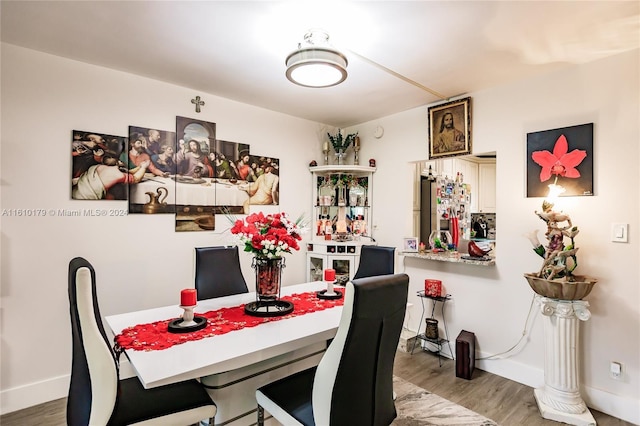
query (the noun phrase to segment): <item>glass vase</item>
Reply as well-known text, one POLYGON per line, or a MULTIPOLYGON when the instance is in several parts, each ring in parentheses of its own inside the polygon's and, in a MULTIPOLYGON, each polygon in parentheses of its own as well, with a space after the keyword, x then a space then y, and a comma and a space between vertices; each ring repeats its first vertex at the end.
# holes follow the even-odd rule
POLYGON ((261 302, 274 301, 280 299, 281 278, 282 270, 285 266, 285 258, 272 258, 254 257, 252 263, 252 268, 254 268, 256 276, 256 299, 261 302))
POLYGON ((447 230, 443 230, 439 231, 433 230, 429 237, 429 243, 431 251, 444 251, 448 250, 452 246, 453 242, 450 232, 447 230))

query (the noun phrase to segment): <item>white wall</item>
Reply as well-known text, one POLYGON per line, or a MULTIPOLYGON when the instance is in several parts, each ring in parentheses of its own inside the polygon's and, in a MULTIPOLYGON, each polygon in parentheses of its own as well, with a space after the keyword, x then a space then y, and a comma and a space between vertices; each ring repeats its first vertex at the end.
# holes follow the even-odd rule
MULTIPOLYGON (((221 139, 250 144, 252 153, 277 157, 281 166, 280 207, 254 206, 251 211, 285 211, 294 216, 311 213, 311 175, 308 170, 310 159, 320 159, 319 124, 251 106, 234 102, 181 87, 2 44, 2 159, 1 209, 127 209, 126 201, 79 201, 70 199, 70 138, 73 129, 126 136, 129 124, 175 131, 175 116, 186 116, 217 123, 217 136, 221 139), (198 94, 207 103, 197 115, 190 100, 198 94)), ((84 256, 95 266, 102 314, 106 315, 178 303, 179 290, 193 285, 193 249, 197 246, 219 245, 229 241, 229 233, 220 234, 229 227, 225 216, 217 216, 217 231, 175 233, 173 215, 133 215, 126 217, 9 217, 6 213, 1 218, 2 278, 1 297, 1 405, 3 413, 67 395, 71 360, 71 346, 67 292, 67 265, 74 256, 84 256)), ((304 281, 305 247, 303 243, 301 251, 289 255, 283 277, 285 285, 304 281)), ((248 286, 254 285, 249 254, 240 253, 248 286)))
MULTIPOLYGON (((525 198, 526 133, 594 122, 594 175, 595 197, 563 197, 557 205, 571 216, 581 233, 577 236, 579 266, 577 272, 598 278, 598 284, 588 297, 592 318, 581 326, 580 348, 583 395, 590 407, 640 424, 640 317, 639 228, 640 222, 639 159, 640 124, 638 51, 570 69, 472 94, 473 153, 497 151, 497 265, 493 267, 463 265, 409 258, 398 261, 411 278, 411 294, 422 288, 425 277, 440 279, 453 298, 446 306, 446 317, 452 348, 460 330, 474 331, 481 357, 504 352, 520 340, 533 295, 522 273, 536 271, 541 265, 524 233, 539 229, 541 238, 546 228, 533 212, 541 209, 541 198, 525 198), (629 244, 610 242, 610 227, 613 222, 629 223, 629 244), (609 378, 610 361, 622 362, 624 372, 621 381, 609 378)), ((412 236, 412 168, 407 163, 427 158, 427 107, 421 107, 356 126, 362 141, 361 158, 376 158, 378 169, 375 176, 374 198, 386 202, 373 207, 376 238, 380 244, 402 247, 402 238, 412 236), (386 131, 381 139, 373 139, 373 129, 380 124, 386 131)), ((503 360, 481 361, 476 366, 531 386, 543 385, 543 337, 541 316, 534 307, 531 331, 513 354, 503 360)), ((420 319, 420 300, 415 296, 409 296, 414 305, 410 311, 409 326, 417 329, 420 319)))
MULTIPOLYGON (((425 278, 440 278, 454 299, 448 303, 446 315, 452 342, 462 328, 476 333, 481 355, 503 352, 519 340, 533 295, 521 274, 536 270, 540 263, 523 234, 544 224, 533 214, 542 200, 524 198, 526 132, 595 122, 595 197, 563 198, 562 203, 582 232, 578 236, 580 272, 600 279, 588 299, 593 317, 581 326, 580 356, 584 396, 591 407, 640 424, 640 297, 639 232, 639 80, 638 51, 526 81, 471 94, 473 101, 473 152, 497 151, 498 262, 494 268, 409 259, 399 266, 411 275, 411 294, 420 289, 425 278), (630 223, 630 243, 616 244, 609 241, 611 222, 630 223), (610 360, 623 363, 623 380, 613 382, 607 374, 610 360)), ((73 128, 125 136, 129 124, 173 130, 176 114, 216 122, 219 138, 252 144, 252 152, 278 156, 282 165, 281 210, 310 215, 310 177, 307 166, 311 159, 319 160, 321 125, 151 80, 2 44, 2 190, 1 208, 126 208, 126 202, 82 202, 69 200, 68 178, 70 173, 69 140, 73 128), (199 93, 207 103, 201 114, 195 114, 189 100, 199 93)), ((228 240, 217 232, 175 233, 171 216, 131 216, 124 218, 6 218, 2 218, 1 408, 4 413, 66 395, 70 365, 70 337, 66 288, 68 260, 77 255, 85 256, 96 266, 102 315, 174 303, 193 269, 193 246, 214 245, 228 240)), ((361 164, 374 157, 379 168, 374 177, 374 205, 374 236, 380 244, 402 247, 402 238, 412 234, 412 177, 408 162, 427 158, 427 106, 355 126, 362 138, 361 164), (382 139, 372 137, 376 124, 386 129, 382 139)), ((533 328, 516 354, 503 360, 479 362, 481 368, 533 386, 543 383, 543 339, 540 315, 533 313, 533 328)), ((304 280, 304 252, 287 258, 286 285, 304 280)), ((420 300, 411 295, 410 328, 418 327, 420 300)), ((244 275, 251 277, 248 255, 242 256, 244 275)))

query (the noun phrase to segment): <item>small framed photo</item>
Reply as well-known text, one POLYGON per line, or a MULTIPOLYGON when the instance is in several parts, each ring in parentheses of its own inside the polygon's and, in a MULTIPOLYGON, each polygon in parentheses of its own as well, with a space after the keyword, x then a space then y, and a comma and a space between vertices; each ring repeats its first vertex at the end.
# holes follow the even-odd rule
POLYGON ((428 109, 429 141, 429 157, 430 159, 471 154, 471 97, 465 98, 430 107, 428 109))
POLYGON ((409 238, 404 238, 403 251, 406 252, 417 252, 418 250, 418 238, 416 237, 407 237, 409 238))

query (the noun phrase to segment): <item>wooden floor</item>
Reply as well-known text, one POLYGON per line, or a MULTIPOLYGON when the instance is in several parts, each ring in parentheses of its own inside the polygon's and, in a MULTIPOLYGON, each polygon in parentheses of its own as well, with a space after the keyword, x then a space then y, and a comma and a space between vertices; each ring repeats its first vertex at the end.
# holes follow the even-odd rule
MULTIPOLYGON (((412 355, 398 351, 394 371, 395 375, 451 401, 468 408, 491 419, 504 426, 557 426, 559 423, 541 418, 533 394, 533 390, 526 386, 483 371, 476 369, 471 380, 467 380, 455 377, 454 361, 443 358, 443 366, 438 366, 438 358, 430 353, 417 351, 412 355)), ((0 426, 34 426, 38 425, 57 426, 66 426, 65 411, 66 398, 43 404, 0 416, 0 426)), ((607 415, 594 410, 590 410, 599 426, 633 426, 632 424, 607 415)))
MULTIPOLYGON (((448 359, 443 359, 441 368, 438 364, 438 357, 426 351, 420 352, 416 351, 413 355, 402 352, 397 352, 394 373, 398 376, 414 384, 487 417, 504 426, 557 426, 563 423, 544 419, 540 416, 534 396, 532 388, 487 372, 476 369, 471 380, 462 379, 455 376, 455 361, 448 359)), ((598 426, 633 426, 632 424, 591 409, 589 409, 596 421, 598 426)))

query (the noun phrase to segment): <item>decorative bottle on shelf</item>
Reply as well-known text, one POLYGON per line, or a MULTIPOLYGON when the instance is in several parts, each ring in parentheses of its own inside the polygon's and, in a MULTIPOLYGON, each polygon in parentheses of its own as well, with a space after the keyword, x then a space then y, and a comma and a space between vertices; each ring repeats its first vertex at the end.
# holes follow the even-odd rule
POLYGON ((337 198, 338 196, 337 205, 340 206, 346 206, 346 187, 341 178, 336 185, 337 191, 337 198))
POLYGON ((331 240, 331 236, 333 232, 333 225, 330 216, 326 216, 324 223, 324 231, 325 239, 327 240, 331 240))
POLYGON ((356 219, 354 220, 352 225, 353 231, 356 234, 362 235, 366 234, 367 223, 366 222, 363 215, 358 215, 356 219))
POLYGON ((328 175, 318 190, 319 194, 319 206, 329 206, 333 205, 335 191, 335 187, 331 183, 330 177, 328 175))
POLYGON ((363 186, 359 184, 357 178, 353 178, 350 183, 349 194, 349 206, 363 206, 365 199, 365 190, 363 186))
POLYGON ((324 220, 323 215, 319 215, 316 226, 316 235, 318 236, 322 236, 324 232, 324 220))

